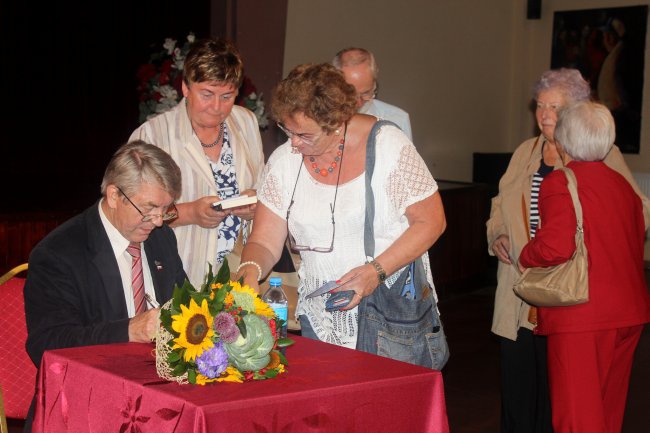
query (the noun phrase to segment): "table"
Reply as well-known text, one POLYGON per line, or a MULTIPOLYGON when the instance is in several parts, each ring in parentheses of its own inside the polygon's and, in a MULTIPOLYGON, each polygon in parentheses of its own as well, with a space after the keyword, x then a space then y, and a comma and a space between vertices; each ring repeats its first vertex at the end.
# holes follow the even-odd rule
POLYGON ((449 433, 442 375, 437 371, 292 335, 296 343, 287 349, 289 365, 286 373, 274 379, 240 384, 220 383, 203 386, 182 385, 163 381, 156 375, 152 344, 129 343, 92 346, 46 351, 42 361, 37 387, 38 400, 33 431, 39 432, 112 432, 199 433, 236 432, 275 433, 332 432, 449 433))
POLYGON ((486 185, 438 180, 439 191, 444 205, 447 224, 446 230, 428 251, 436 290, 439 300, 444 300, 456 295, 466 293, 472 288, 488 286, 496 273, 496 268, 490 270, 490 258, 487 245, 485 224, 489 217, 491 202, 486 185))

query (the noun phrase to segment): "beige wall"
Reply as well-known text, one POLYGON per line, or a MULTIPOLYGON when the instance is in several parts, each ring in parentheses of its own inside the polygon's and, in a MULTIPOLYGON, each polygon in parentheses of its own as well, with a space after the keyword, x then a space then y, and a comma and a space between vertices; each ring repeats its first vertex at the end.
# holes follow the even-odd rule
MULTIPOLYGON (((626 6, 631 3, 621 0, 582 1, 578 0, 542 0, 542 20, 526 20, 526 0, 404 0, 400 2, 384 0, 289 0, 284 65, 284 74, 301 62, 328 62, 339 49, 349 46, 362 46, 374 52, 380 67, 380 99, 399 106, 410 113, 415 144, 437 179, 471 181, 473 152, 509 152, 534 132, 534 119, 528 108, 530 100, 530 88, 539 75, 550 66, 551 32, 554 11, 626 6)), ((641 154, 625 156, 632 170, 650 172, 650 122, 644 122, 641 138, 641 154)), ((650 113, 650 60, 646 59, 646 75, 644 97, 644 113, 650 113)))

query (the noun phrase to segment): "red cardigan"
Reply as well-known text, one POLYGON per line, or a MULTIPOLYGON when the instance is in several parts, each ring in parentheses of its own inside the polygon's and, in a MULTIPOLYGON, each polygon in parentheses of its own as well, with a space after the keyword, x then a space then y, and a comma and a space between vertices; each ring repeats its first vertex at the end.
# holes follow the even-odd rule
MULTIPOLYGON (((624 177, 601 162, 586 162, 572 161, 568 165, 574 172, 577 180, 579 197, 583 210, 585 244, 588 252, 589 302, 576 306, 539 308, 536 333, 545 335, 564 332, 596 331, 637 325, 650 322, 650 298, 646 285, 643 260, 645 231, 641 200, 624 177)), ((539 203, 542 226, 531 241, 522 250, 519 260, 524 267, 543 267, 560 264, 568 260, 575 250, 575 237, 576 218, 565 175, 562 171, 556 170, 548 175, 541 184, 539 203)))

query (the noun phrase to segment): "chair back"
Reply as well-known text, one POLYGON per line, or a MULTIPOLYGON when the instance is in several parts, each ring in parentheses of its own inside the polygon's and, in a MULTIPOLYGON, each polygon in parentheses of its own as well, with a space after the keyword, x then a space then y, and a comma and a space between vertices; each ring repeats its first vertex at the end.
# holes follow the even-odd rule
POLYGON ((0 433, 8 433, 8 429, 7 422, 4 410, 4 405, 3 403, 2 392, 0 388, 0 433))
POLYGON ((23 290, 26 279, 14 276, 0 285, 0 305, 2 305, 2 314, 0 314, 0 353, 0 383, 4 404, 5 413, 7 418, 25 419, 34 394, 37 370, 26 351, 25 345, 27 337, 23 290))

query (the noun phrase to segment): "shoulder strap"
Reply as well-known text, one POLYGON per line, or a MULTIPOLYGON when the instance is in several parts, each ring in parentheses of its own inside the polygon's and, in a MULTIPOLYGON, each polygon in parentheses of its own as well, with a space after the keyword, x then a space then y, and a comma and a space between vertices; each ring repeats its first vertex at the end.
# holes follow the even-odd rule
POLYGON ((366 207, 365 216, 364 243, 365 253, 367 257, 374 257, 375 242, 374 239, 374 228, 373 224, 374 218, 374 195, 372 189, 371 182, 374 170, 375 158, 376 137, 381 127, 387 125, 392 125, 398 127, 395 123, 385 120, 378 120, 373 126, 369 134, 366 149, 365 183, 366 187, 366 207))
POLYGON ((568 182, 568 187, 573 203, 575 210, 577 222, 577 230, 582 230, 583 222, 583 216, 581 204, 578 197, 577 188, 577 180, 574 173, 572 169, 567 167, 560 167, 559 170, 562 170, 565 174, 567 178, 568 182))
POLYGON ((533 145, 531 149, 531 151, 530 155, 531 157, 536 148, 539 143, 542 142, 543 145, 542 139, 543 135, 541 134, 540 134, 533 145))
POLYGON ((530 228, 528 212, 524 194, 522 191, 521 201, 521 205, 522 217, 526 231, 526 233, 528 241, 530 241, 530 228))

